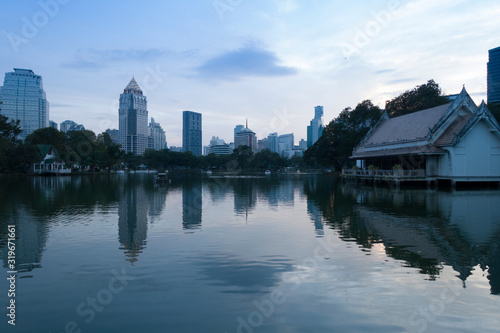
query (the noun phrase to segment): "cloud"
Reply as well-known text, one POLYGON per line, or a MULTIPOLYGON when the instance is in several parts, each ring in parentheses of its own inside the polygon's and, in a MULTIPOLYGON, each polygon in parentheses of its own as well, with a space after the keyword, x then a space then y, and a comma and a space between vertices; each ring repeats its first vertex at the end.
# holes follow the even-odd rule
POLYGON ((185 58, 197 56, 197 50, 188 50, 179 52, 168 49, 149 48, 147 49, 112 49, 106 50, 96 49, 80 50, 77 55, 75 60, 65 64, 65 67, 81 69, 97 70, 108 66, 114 63, 122 62, 127 62, 142 63, 155 60, 161 58, 185 58))
POLYGON ((250 76, 271 77, 293 75, 297 73, 297 68, 289 67, 279 65, 280 59, 273 53, 255 45, 249 45, 237 50, 227 52, 214 57, 208 60, 200 66, 195 68, 198 77, 213 79, 236 80, 241 78, 250 76))

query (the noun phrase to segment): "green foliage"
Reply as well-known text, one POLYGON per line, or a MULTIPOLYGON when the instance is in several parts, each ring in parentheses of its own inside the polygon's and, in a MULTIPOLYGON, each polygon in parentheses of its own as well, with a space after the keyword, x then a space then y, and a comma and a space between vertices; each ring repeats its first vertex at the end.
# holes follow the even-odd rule
POLYGON ((322 135, 315 144, 304 153, 304 160, 308 165, 318 167, 329 167, 333 166, 336 170, 340 170, 346 165, 353 150, 369 130, 378 120, 381 116, 382 112, 378 106, 374 106, 370 100, 366 100, 359 103, 354 110, 348 107, 341 112, 338 117, 331 121, 325 128, 322 135))
POLYGON ((53 145, 58 151, 62 158, 64 155, 64 151, 66 136, 63 132, 61 132, 56 129, 51 127, 46 128, 41 128, 34 131, 26 137, 25 142, 26 144, 37 145, 41 144, 46 145, 46 144, 53 145))
POLYGON ((448 103, 450 102, 446 97, 441 95, 441 89, 437 83, 433 80, 429 80, 427 83, 416 87, 403 93, 397 97, 386 102, 386 111, 390 117, 395 117, 434 107, 448 103))

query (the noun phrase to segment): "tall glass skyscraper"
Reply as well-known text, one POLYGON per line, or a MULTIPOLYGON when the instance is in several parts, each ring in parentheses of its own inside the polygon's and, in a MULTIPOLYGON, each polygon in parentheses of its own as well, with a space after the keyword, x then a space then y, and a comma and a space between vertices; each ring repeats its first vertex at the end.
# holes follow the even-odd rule
POLYGON ((196 156, 202 156, 202 117, 201 113, 190 111, 183 111, 183 138, 182 147, 184 152, 190 151, 196 156))
POLYGON ((124 90, 124 93, 120 95, 119 108, 119 141, 123 149, 128 153, 130 152, 136 155, 142 155, 148 147, 148 121, 147 100, 138 84, 134 78, 131 80, 124 90))
POLYGON ((489 50, 489 61, 487 67, 488 71, 487 78, 487 97, 488 103, 500 103, 500 47, 489 50))
POLYGON ((323 106, 316 106, 315 109, 315 115, 314 119, 312 119, 309 126, 307 126, 307 147, 311 147, 321 136, 323 132, 324 125, 323 124, 323 106))
POLYGON ((1 114, 8 117, 11 120, 20 120, 20 124, 22 132, 19 138, 23 140, 35 130, 49 126, 49 104, 46 98, 45 92, 43 89, 42 76, 34 74, 31 69, 22 69, 14 68, 14 72, 9 72, 5 74, 4 85, 0 89, 0 101, 4 103, 0 105, 1 114))

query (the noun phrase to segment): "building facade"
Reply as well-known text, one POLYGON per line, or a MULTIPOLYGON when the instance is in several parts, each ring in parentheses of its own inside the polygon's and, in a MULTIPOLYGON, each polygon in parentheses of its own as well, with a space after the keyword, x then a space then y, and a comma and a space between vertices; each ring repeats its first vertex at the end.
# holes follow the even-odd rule
POLYGON ((278 153, 279 149, 278 137, 278 133, 274 132, 276 133, 270 133, 268 136, 268 140, 267 145, 268 143, 268 149, 273 152, 278 153))
POLYGON ((487 99, 488 103, 500 103, 500 47, 489 50, 489 61, 487 65, 487 99))
POLYGON ((456 100, 447 104, 390 119, 386 112, 376 125, 367 134, 356 148, 351 158, 356 159, 361 170, 347 170, 343 172, 358 177, 367 177, 385 179, 392 177, 399 181, 424 181, 476 182, 485 181, 496 182, 500 181, 500 126, 494 117, 483 102, 478 108, 464 88, 456 100))
POLYGON ((280 155, 287 158, 293 156, 294 152, 294 135, 295 134, 292 133, 288 134, 284 134, 279 136, 278 139, 278 151, 280 155))
POLYGON ((218 139, 220 138, 218 137, 213 136, 210 142, 210 145, 206 147, 206 150, 205 155, 212 154, 212 153, 216 155, 227 155, 232 153, 232 150, 229 144, 225 143, 226 142, 222 139, 218 139))
POLYGON ((53 127, 52 128, 58 129, 58 124, 55 122, 51 120, 49 120, 49 127, 53 127))
POLYGON ((154 118, 152 117, 151 116, 151 121, 149 125, 149 137, 150 141, 149 148, 156 150, 162 150, 167 148, 166 136, 164 131, 159 123, 155 122, 154 118))
POLYGON ((77 124, 77 123, 71 120, 66 120, 60 123, 60 131, 66 133, 72 126, 76 126, 77 124))
POLYGON ((234 144, 235 148, 237 148, 244 145, 249 146, 254 153, 257 152, 258 147, 257 144, 257 139, 256 135, 253 131, 248 128, 248 123, 247 121, 246 125, 247 126, 235 135, 235 140, 234 144))
POLYGON ((311 147, 321 136, 323 132, 324 125, 323 124, 323 106, 316 106, 315 109, 315 118, 310 121, 310 125, 307 128, 307 147, 311 147))
POLYGON ((148 119, 147 100, 138 84, 134 78, 131 80, 124 90, 123 94, 120 95, 119 106, 119 139, 123 150, 128 153, 132 153, 136 155, 142 155, 148 146, 148 119))
POLYGON ((106 133, 108 133, 112 141, 112 143, 116 144, 120 144, 119 141, 119 131, 116 129, 108 129, 107 128, 106 133))
POLYGON ((190 151, 196 156, 202 156, 202 117, 201 113, 190 111, 183 111, 183 144, 182 148, 184 152, 190 151))
POLYGON ((14 68, 14 72, 9 72, 5 74, 4 85, 0 88, 1 114, 15 121, 20 120, 20 125, 22 132, 20 135, 20 139, 24 140, 27 136, 37 129, 44 128, 49 126, 49 106, 43 86, 42 77, 35 74, 31 69, 22 69, 14 68))

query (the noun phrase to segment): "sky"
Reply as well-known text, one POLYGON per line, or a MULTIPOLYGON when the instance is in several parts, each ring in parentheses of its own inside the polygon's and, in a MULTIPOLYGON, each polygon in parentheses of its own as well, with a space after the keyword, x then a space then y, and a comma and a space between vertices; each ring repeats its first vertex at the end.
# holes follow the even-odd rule
POLYGON ((189 110, 203 113, 203 145, 208 145, 213 135, 232 143, 234 126, 246 122, 260 139, 275 131, 281 134, 294 133, 295 144, 306 137, 306 129, 317 105, 324 105, 324 120, 327 124, 344 109, 367 99, 384 109, 386 101, 431 79, 435 80, 446 95, 459 93, 463 85, 478 105, 486 96, 486 67, 489 49, 500 46, 500 3, 496 0, 380 0, 358 1, 313 0, 146 0, 142 1, 19 0, 2 2, 0 13, 0 73, 11 72, 15 68, 28 68, 43 77, 43 83, 50 106, 50 119, 58 123, 70 119, 97 133, 118 127, 118 99, 133 76, 147 96, 149 115, 165 129, 168 146, 182 146, 182 111, 189 110))

